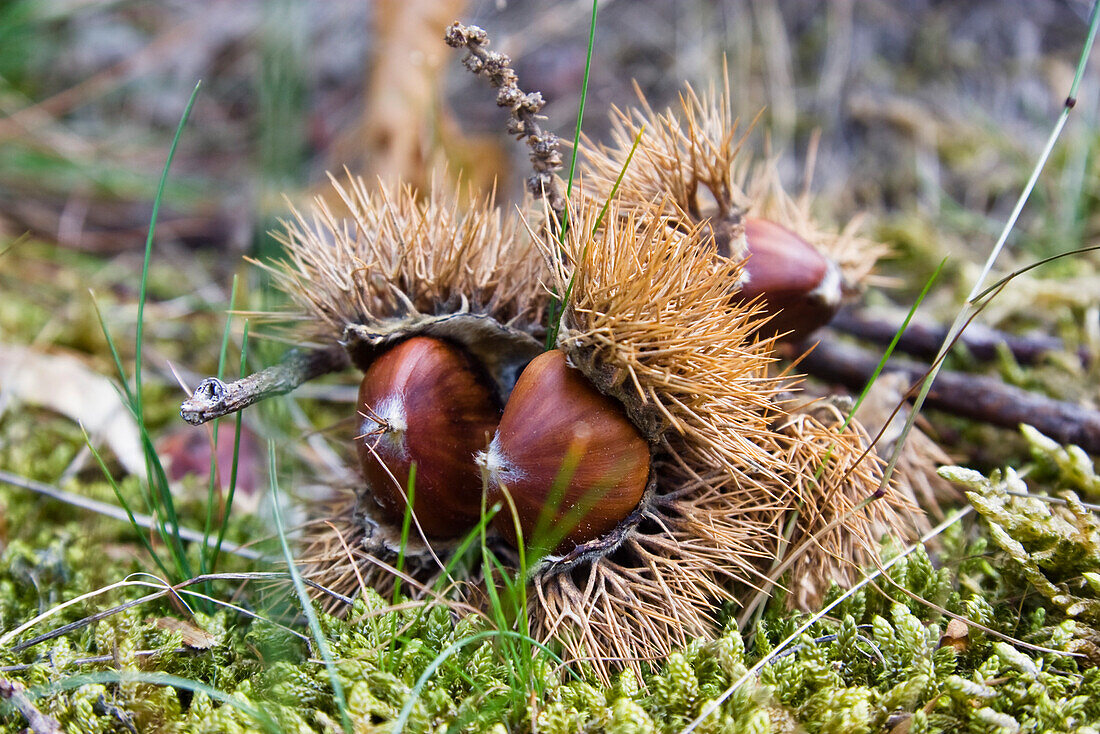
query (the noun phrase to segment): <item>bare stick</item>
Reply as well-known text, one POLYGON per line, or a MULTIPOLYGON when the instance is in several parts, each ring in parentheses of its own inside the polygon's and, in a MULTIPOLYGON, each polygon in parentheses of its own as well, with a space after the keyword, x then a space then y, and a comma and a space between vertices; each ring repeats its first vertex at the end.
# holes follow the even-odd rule
MULTIPOLYGON (((1066 352, 1066 348, 1061 339, 1045 335, 1020 336, 1009 334, 972 322, 959 340, 975 358, 984 361, 991 361, 997 358, 997 345, 1004 344, 1019 364, 1028 365, 1036 364, 1049 354, 1066 352)), ((889 344, 902 323, 901 319, 873 317, 864 311, 842 311, 828 324, 834 329, 877 344, 889 344)), ((947 333, 947 328, 943 325, 924 323, 915 320, 910 323, 897 344, 897 350, 925 359, 934 359, 947 333)), ((1084 365, 1090 364, 1091 356, 1086 348, 1078 348, 1076 355, 1084 365)))
MULTIPOLYGON (((1074 403, 1059 401, 1006 384, 993 377, 941 370, 927 397, 928 405, 952 414, 997 426, 1016 429, 1020 424, 1028 424, 1057 441, 1077 445, 1092 454, 1100 454, 1100 412, 1074 403)), ((821 341, 799 364, 799 369, 818 378, 839 383, 856 390, 861 389, 877 367, 879 357, 868 350, 840 343, 835 338, 821 341)), ((919 383, 929 371, 928 365, 892 360, 885 367, 886 372, 901 372, 912 382, 919 383)))
POLYGON ((525 93, 518 85, 518 78, 511 66, 511 60, 506 54, 485 50, 489 43, 488 34, 478 26, 466 26, 456 21, 446 31, 444 39, 452 48, 465 48, 468 52, 463 61, 464 66, 473 73, 486 77, 494 88, 498 88, 497 105, 510 108, 511 116, 506 129, 518 139, 526 139, 535 173, 527 179, 527 188, 535 197, 544 197, 559 223, 563 221, 566 202, 555 173, 563 166, 558 137, 552 133, 543 131, 537 120, 544 118, 538 114, 545 103, 540 92, 525 93))
POLYGON ((21 714, 28 724, 29 731, 35 734, 61 734, 60 723, 55 719, 41 713, 24 693, 25 688, 21 683, 0 678, 0 699, 8 701, 21 714))
POLYGON ((347 355, 341 346, 303 352, 292 350, 278 364, 228 384, 214 377, 205 378, 196 388, 191 398, 181 403, 180 416, 191 425, 200 425, 210 420, 236 412, 260 400, 289 392, 303 383, 320 376, 343 369, 350 364, 347 355))
MULTIPOLYGON (((0 482, 34 492, 82 509, 91 511, 127 523, 131 523, 131 518, 122 507, 63 490, 57 487, 4 471, 0 469, 0 482)), ((263 558, 262 553, 225 541, 221 546, 223 551, 245 558, 255 560, 263 558)), ((201 532, 185 527, 179 527, 179 534, 182 539, 192 542, 206 543, 212 546, 216 543, 216 537, 207 537, 201 532)), ((154 529, 156 521, 152 516, 136 512, 132 517, 133 523, 146 529, 154 529)))
MULTIPOLYGON (((184 646, 169 650, 156 649, 152 650, 140 650, 128 653, 128 657, 135 658, 153 657, 168 654, 183 654, 191 652, 194 648, 184 646)), ((77 666, 113 662, 118 658, 114 655, 102 655, 64 661, 60 667, 69 666, 77 666)), ((0 673, 22 672, 42 663, 0 666, 0 673)), ((55 665, 55 671, 60 666, 55 665)), ((4 684, 0 683, 0 688, 4 684)))

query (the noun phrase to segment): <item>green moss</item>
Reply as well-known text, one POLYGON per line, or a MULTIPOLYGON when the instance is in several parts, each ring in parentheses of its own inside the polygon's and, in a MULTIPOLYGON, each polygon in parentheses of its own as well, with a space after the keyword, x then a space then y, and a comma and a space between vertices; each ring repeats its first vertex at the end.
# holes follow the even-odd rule
MULTIPOLYGON (((748 636, 730 624, 718 640, 695 642, 650 667, 641 680, 627 673, 605 688, 581 665, 563 667, 540 652, 532 664, 512 658, 499 639, 485 638, 456 648, 412 701, 417 682, 444 651, 490 628, 480 616, 455 617, 443 607, 394 609, 376 593, 367 593, 343 619, 321 616, 352 717, 363 731, 389 732, 404 707, 411 707, 407 731, 678 733, 720 697, 725 699, 695 730, 701 732, 881 732, 998 731, 1017 726, 1026 731, 1079 731, 1100 719, 1100 642, 1095 615, 1100 586, 1096 517, 1079 505, 1056 506, 1006 494, 1023 486, 1016 473, 964 474, 984 525, 954 527, 942 536, 933 555, 919 549, 891 567, 886 577, 856 593, 727 697, 730 688, 807 617, 789 612, 781 594, 771 601, 748 636), (943 610, 1029 643, 1084 655, 1082 659, 1010 645, 972 625, 959 649, 941 643, 948 621, 943 610)), ((284 732, 340 731, 328 675, 307 642, 274 624, 228 611, 189 613, 177 602, 164 598, 128 609, 17 653, 0 649, 0 676, 21 682, 40 695, 36 705, 74 731, 105 732, 251 732, 270 730, 261 710, 284 732), (163 619, 180 619, 205 631, 211 645, 191 648, 163 619), (136 675, 170 674, 191 682, 190 688, 155 684, 136 675), (96 672, 114 678, 87 682, 82 676, 96 672), (102 655, 106 662, 80 662, 102 655)), ((0 635, 61 603, 152 567, 130 527, 14 488, 0 487, 0 635)), ((79 429, 66 419, 43 412, 11 411, 0 417, 0 467, 41 481, 55 482, 84 444, 79 429)), ((1100 496, 1100 481, 1088 455, 1025 431, 1032 492, 1074 492, 1093 501, 1100 496)), ((299 612, 279 585, 218 582, 209 591, 273 621, 296 626, 299 612)), ((18 636, 22 641, 150 592, 145 588, 121 588, 66 608, 18 636)), ((185 524, 200 528, 205 515, 205 483, 199 478, 177 487, 177 507, 185 524)), ((171 425, 178 407, 176 390, 149 382, 145 396, 151 425, 171 425)), ((92 469, 77 473, 68 489, 113 503, 110 486, 92 469)), ((271 533, 256 517, 239 512, 230 519, 229 540, 246 541, 271 533)), ((309 405, 314 424, 336 422, 341 406, 309 405)), ((294 431, 285 407, 272 403, 270 424, 294 431)), ((26 725, 20 715, 4 711, 0 733, 18 732, 26 725)), ((196 316, 210 334, 220 334, 220 316, 196 316)), ((229 557, 219 568, 250 571, 257 565, 229 557)), ((121 484, 128 497, 139 497, 135 478, 121 484)), ((176 348, 196 352, 204 348, 180 343, 176 348)), ((901 549, 885 548, 887 559, 901 549)))

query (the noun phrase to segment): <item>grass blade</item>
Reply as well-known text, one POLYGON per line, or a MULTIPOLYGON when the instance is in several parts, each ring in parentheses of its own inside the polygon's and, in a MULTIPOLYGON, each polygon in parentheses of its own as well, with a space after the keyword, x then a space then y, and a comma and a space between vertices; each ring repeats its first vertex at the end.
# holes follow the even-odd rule
MULTIPOLYGON (((576 271, 577 263, 562 299, 552 299, 548 312, 550 321, 546 342, 546 350, 553 349, 560 329, 561 320, 572 293, 576 279, 576 271)), ((633 142, 632 146, 612 188, 600 211, 593 228, 592 235, 598 230, 618 190, 637 149, 645 129, 644 125, 639 131, 633 142)), ((587 252, 587 242, 580 261, 585 261, 587 252)), ((561 238, 565 237, 565 231, 563 227, 561 238)))
MULTIPOLYGON (((215 494, 218 487, 218 432, 220 419, 214 419, 211 426, 212 443, 205 522, 204 527, 204 540, 210 537, 212 530, 215 500, 215 494)), ((238 276, 234 275, 231 288, 229 313, 227 313, 220 350, 216 376, 218 380, 223 380, 225 372, 225 365, 228 349, 232 319, 232 313, 236 306, 236 300, 238 284, 238 276)), ((206 574, 209 570, 211 546, 205 541, 200 550, 200 573, 206 574)))
POLYGON ((147 294, 148 271, 151 258, 155 229, 170 167, 183 131, 197 97, 201 84, 201 80, 195 86, 182 114, 169 149, 153 202, 149 228, 146 239, 139 294, 135 348, 135 369, 134 373, 136 406, 138 414, 142 413, 141 377, 142 351, 144 328, 143 317, 147 294))
POLYGON ((933 284, 940 274, 947 261, 946 256, 927 280, 897 331, 885 350, 882 357, 855 403, 854 403, 841 428, 841 432, 848 427, 890 358, 902 336, 933 284))
POLYGON ((580 137, 589 83, 598 8, 598 0, 593 0, 590 21, 590 25, 586 53, 586 60, 583 78, 575 131, 567 187, 566 196, 568 199, 571 194, 579 146, 580 137))
MULTIPOLYGON (((234 444, 231 467, 231 473, 223 513, 222 521, 219 526, 217 539, 213 552, 210 567, 212 573, 216 567, 223 544, 228 525, 227 521, 232 509, 238 477, 240 444, 242 429, 243 409, 235 414, 234 444)), ((240 374, 243 378, 247 373, 247 362, 249 327, 249 322, 246 318, 243 326, 240 366, 240 374)))
POLYGON ((308 624, 319 654, 326 668, 344 730, 349 733, 354 730, 348 713, 346 699, 341 681, 337 673, 332 655, 317 616, 290 549, 287 539, 282 515, 276 471, 275 452, 274 441, 268 441, 269 459, 270 487, 272 495, 272 504, 277 533, 286 563, 299 601, 308 624))

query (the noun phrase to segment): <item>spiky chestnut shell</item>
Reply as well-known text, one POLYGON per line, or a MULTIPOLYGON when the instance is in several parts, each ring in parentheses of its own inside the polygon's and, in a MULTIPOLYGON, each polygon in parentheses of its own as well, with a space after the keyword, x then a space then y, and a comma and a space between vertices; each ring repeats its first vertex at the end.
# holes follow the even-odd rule
POLYGON ((743 223, 746 244, 745 279, 738 294, 738 299, 746 302, 760 297, 770 318, 760 329, 769 334, 781 334, 786 341, 798 341, 830 321, 840 307, 842 298, 842 280, 838 266, 802 237, 780 224, 762 218, 746 218, 743 223))
MULTIPOLYGON (((515 503, 519 524, 527 544, 544 540, 532 536, 539 530, 552 534, 560 552, 609 533, 640 505, 650 473, 650 447, 617 402, 599 392, 580 371, 568 365, 564 352, 552 349, 535 358, 519 376, 488 450, 477 458, 487 475, 491 501, 503 500, 505 488, 515 503)), ((507 501, 492 523, 510 544, 517 545, 516 526, 507 501)))
POLYGON ((443 539, 463 534, 476 524, 480 515, 482 481, 474 455, 486 446, 500 416, 499 402, 482 370, 461 348, 440 339, 418 336, 404 340, 381 354, 368 367, 359 390, 358 406, 361 422, 356 447, 362 469, 374 497, 386 518, 399 523, 406 512, 406 493, 412 463, 417 465, 412 509, 426 536, 443 539))

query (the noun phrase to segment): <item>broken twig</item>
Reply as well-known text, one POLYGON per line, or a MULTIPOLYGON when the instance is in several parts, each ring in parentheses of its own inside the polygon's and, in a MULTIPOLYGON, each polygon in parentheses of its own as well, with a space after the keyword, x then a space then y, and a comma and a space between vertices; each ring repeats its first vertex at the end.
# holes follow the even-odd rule
POLYGON ((555 173, 562 167, 559 138, 552 133, 543 131, 538 121, 545 102, 540 92, 525 93, 518 85, 517 73, 511 68, 511 59, 505 54, 486 50, 489 43, 488 34, 478 26, 466 26, 456 21, 446 31, 444 39, 450 47, 468 49, 462 63, 470 72, 486 77, 497 90, 497 105, 511 110, 507 131, 519 139, 526 139, 535 173, 527 179, 527 187, 532 195, 544 198, 560 224, 563 220, 566 202, 555 173))
POLYGON ((0 700, 8 701, 12 707, 20 713, 27 722, 29 731, 35 734, 61 734, 62 730, 58 721, 52 717, 42 714, 34 705, 24 692, 25 688, 21 683, 0 678, 0 700))
MULTIPOLYGON (((997 426, 1016 429, 1021 423, 1031 425, 1042 433, 1062 443, 1075 444, 1091 454, 1100 454, 1100 412, 1074 403, 1060 401, 1005 384, 994 377, 941 370, 927 397, 929 405, 945 412, 997 426)), ((820 379, 840 383, 854 390, 862 389, 878 365, 879 356, 863 348, 840 343, 834 337, 821 340, 809 354, 799 362, 799 369, 820 379)), ((918 383, 930 369, 927 365, 891 360, 885 367, 885 372, 902 372, 912 383, 918 383)))
MULTIPOLYGON (((1066 352, 1065 344, 1060 339, 1046 335, 1019 336, 1005 333, 978 323, 971 323, 958 340, 979 361, 992 361, 997 358, 998 346, 1004 344, 1020 365, 1034 365, 1047 355, 1066 352)), ((891 342, 902 323, 902 319, 871 317, 866 312, 845 310, 836 315, 829 325, 834 329, 873 343, 885 345, 891 342)), ((947 333, 947 326, 917 322, 913 320, 898 340, 897 350, 924 359, 934 359, 947 333)), ((1087 349, 1079 348, 1075 354, 1085 366, 1092 358, 1087 349)))
POLYGON ((304 352, 292 350, 277 364, 256 373, 227 384, 214 377, 203 379, 196 388, 191 398, 181 403, 180 416, 191 425, 200 425, 213 419, 233 413, 265 398, 287 393, 305 382, 320 376, 343 369, 349 365, 349 359, 341 346, 304 352))

